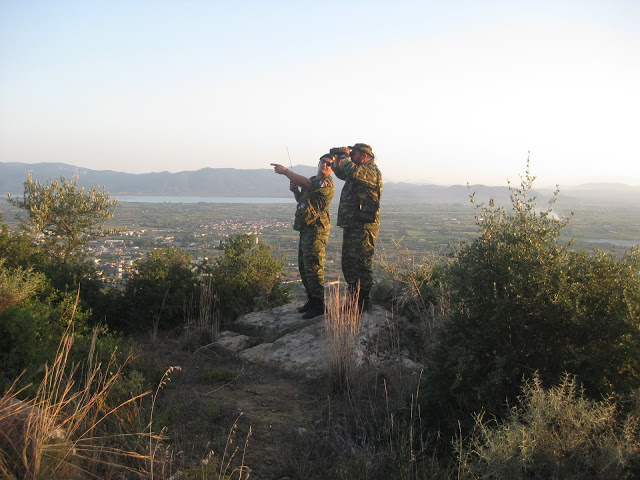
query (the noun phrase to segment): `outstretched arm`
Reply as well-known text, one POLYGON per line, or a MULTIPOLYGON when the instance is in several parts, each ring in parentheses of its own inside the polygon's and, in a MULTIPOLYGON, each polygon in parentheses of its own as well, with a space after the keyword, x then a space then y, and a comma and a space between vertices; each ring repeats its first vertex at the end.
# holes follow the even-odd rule
POLYGON ((275 173, 284 175, 297 185, 305 189, 310 189, 312 185, 309 179, 301 175, 297 174, 291 170, 279 164, 271 163, 274 168, 275 173))

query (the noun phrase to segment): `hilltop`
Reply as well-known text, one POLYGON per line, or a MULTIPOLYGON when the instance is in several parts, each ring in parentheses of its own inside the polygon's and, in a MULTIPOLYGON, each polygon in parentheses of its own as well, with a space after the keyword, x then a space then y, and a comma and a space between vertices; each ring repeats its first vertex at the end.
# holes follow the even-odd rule
POLYGON ((362 385, 348 397, 332 392, 330 381, 331 342, 322 316, 303 321, 296 311, 297 305, 289 303, 279 307, 247 314, 236 319, 217 341, 203 345, 198 335, 176 335, 176 331, 164 332, 156 343, 141 342, 144 357, 159 371, 178 366, 159 399, 158 415, 169 420, 175 448, 182 451, 182 469, 197 464, 209 447, 220 457, 230 429, 234 424, 233 440, 235 444, 247 444, 243 462, 251 469, 251 478, 280 480, 323 478, 323 470, 330 470, 345 453, 342 445, 357 449, 353 433, 344 430, 353 420, 356 397, 365 393, 368 409, 376 409, 376 420, 383 422, 388 409, 402 404, 406 391, 416 388, 421 366, 414 361, 418 347, 415 326, 378 305, 371 312, 363 315, 361 328, 354 345, 353 356, 362 385), (341 418, 341 424, 334 425, 335 418, 341 418))

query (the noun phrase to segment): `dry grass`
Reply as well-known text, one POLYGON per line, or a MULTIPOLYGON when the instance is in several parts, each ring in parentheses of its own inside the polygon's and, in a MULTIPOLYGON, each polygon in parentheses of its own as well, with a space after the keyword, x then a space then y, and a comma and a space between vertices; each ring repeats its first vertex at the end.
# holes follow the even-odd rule
POLYGON ((339 283, 330 287, 328 298, 325 309, 325 321, 327 336, 327 343, 329 351, 329 376, 331 387, 334 392, 348 392, 354 385, 358 369, 355 354, 355 344, 360 333, 362 317, 359 312, 357 300, 359 292, 342 291, 339 283))
POLYGON ((123 369, 131 359, 130 355, 123 363, 117 364, 115 351, 106 365, 96 364, 95 353, 96 331, 86 365, 73 365, 69 357, 73 342, 73 332, 67 331, 63 337, 52 365, 46 365, 43 379, 33 399, 22 400, 18 398, 22 392, 13 387, 3 395, 0 401, 0 423, 2 427, 0 468, 3 478, 11 479, 90 478, 112 478, 116 471, 130 470, 144 475, 149 458, 141 440, 149 434, 131 431, 131 417, 136 415, 139 400, 148 393, 141 393, 113 405, 110 393, 123 374, 123 369))
POLYGON ((184 309, 184 330, 183 343, 191 347, 196 348, 200 346, 207 345, 217 340, 220 330, 220 318, 218 310, 218 299, 214 291, 211 280, 202 283, 200 289, 200 297, 198 303, 192 298, 190 302, 186 303, 184 309))

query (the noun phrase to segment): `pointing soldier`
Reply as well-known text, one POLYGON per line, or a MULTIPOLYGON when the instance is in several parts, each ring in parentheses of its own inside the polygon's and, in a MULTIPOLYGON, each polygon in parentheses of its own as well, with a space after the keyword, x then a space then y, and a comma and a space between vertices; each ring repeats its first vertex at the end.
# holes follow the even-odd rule
POLYGON ((333 198, 335 189, 333 180, 331 176, 334 157, 326 153, 319 160, 317 174, 309 178, 304 177, 281 165, 272 163, 275 173, 285 175, 290 181, 289 187, 298 203, 295 214, 294 229, 300 232, 298 259, 299 270, 308 300, 298 311, 305 314, 301 318, 309 319, 324 314, 324 274, 325 252, 330 230, 329 207, 333 198))

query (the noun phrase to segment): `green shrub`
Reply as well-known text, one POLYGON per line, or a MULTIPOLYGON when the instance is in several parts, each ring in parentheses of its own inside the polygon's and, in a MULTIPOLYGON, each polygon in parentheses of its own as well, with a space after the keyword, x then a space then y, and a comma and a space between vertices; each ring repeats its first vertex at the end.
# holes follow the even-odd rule
POLYGON ((5 259, 0 257, 0 314, 7 308, 16 305, 35 294, 41 288, 44 281, 44 277, 38 274, 34 274, 31 270, 24 270, 19 267, 14 270, 8 269, 4 267, 5 259))
POLYGON ((621 259, 600 253, 590 257, 583 252, 571 253, 557 241, 566 220, 555 217, 552 207, 557 197, 556 193, 545 210, 539 211, 530 192, 533 179, 528 172, 519 189, 511 187, 512 211, 490 205, 481 207, 476 214, 480 237, 460 247, 445 274, 448 317, 439 330, 427 363, 429 367, 423 379, 424 405, 429 417, 437 421, 449 419, 451 426, 457 429, 457 421, 482 410, 498 415, 505 404, 513 403, 520 390, 522 380, 538 372, 544 385, 553 385, 566 371, 576 375, 585 386, 586 394, 592 398, 627 393, 640 386, 640 372, 637 353, 640 342, 640 257, 636 249, 621 259))
POLYGON ((20 268, 10 269, 4 267, 5 259, 0 258, 0 386, 6 386, 22 375, 24 384, 39 380, 43 372, 43 366, 46 361, 55 356, 61 336, 68 330, 72 332, 75 342, 70 352, 70 359, 79 362, 85 359, 89 351, 93 350, 98 361, 108 360, 112 352, 119 348, 123 350, 122 340, 108 333, 105 327, 98 328, 101 334, 94 343, 93 331, 88 322, 90 314, 76 303, 76 294, 62 293, 51 287, 50 282, 44 275, 20 268))
POLYGON ((193 264, 189 253, 176 247, 170 246, 166 248, 153 250, 144 258, 135 262, 133 270, 128 274, 124 301, 128 316, 128 328, 168 328, 182 324, 185 300, 191 298, 197 282, 196 275, 193 270, 193 264))
POLYGON ((52 295, 59 291, 74 296, 80 292, 79 304, 82 309, 90 313, 90 324, 95 325, 107 322, 114 323, 117 318, 118 294, 114 289, 106 288, 99 276, 96 267, 79 256, 70 256, 65 263, 50 252, 45 245, 34 246, 31 238, 26 233, 11 232, 0 216, 0 259, 6 268, 34 273, 33 278, 39 275, 44 275, 48 281, 40 283, 39 295, 42 300, 53 300, 52 295))
POLYGON ((34 295, 0 313, 0 371, 5 380, 10 382, 16 379, 22 372, 26 370, 25 381, 33 380, 35 376, 40 374, 45 361, 55 355, 60 338, 71 325, 77 335, 85 335, 91 332, 86 323, 88 314, 75 306, 74 298, 55 291, 42 300, 34 295), (70 313, 74 312, 73 319, 70 313))
POLYGON ((228 239, 222 246, 224 254, 211 265, 204 265, 203 269, 206 275, 210 276, 213 288, 219 301, 219 310, 224 321, 230 321, 241 315, 252 311, 257 308, 268 308, 282 305, 288 302, 288 293, 282 283, 281 277, 284 266, 283 258, 273 256, 273 246, 257 242, 257 237, 250 235, 240 235, 228 239))
POLYGON ((482 414, 478 415, 471 437, 458 449, 465 478, 556 479, 604 479, 636 478, 640 471, 640 432, 638 419, 630 415, 625 418, 620 418, 613 403, 607 400, 597 402, 586 399, 578 390, 575 377, 565 376, 558 385, 546 390, 538 377, 534 376, 533 381, 524 383, 523 394, 504 420, 485 421, 482 414))

